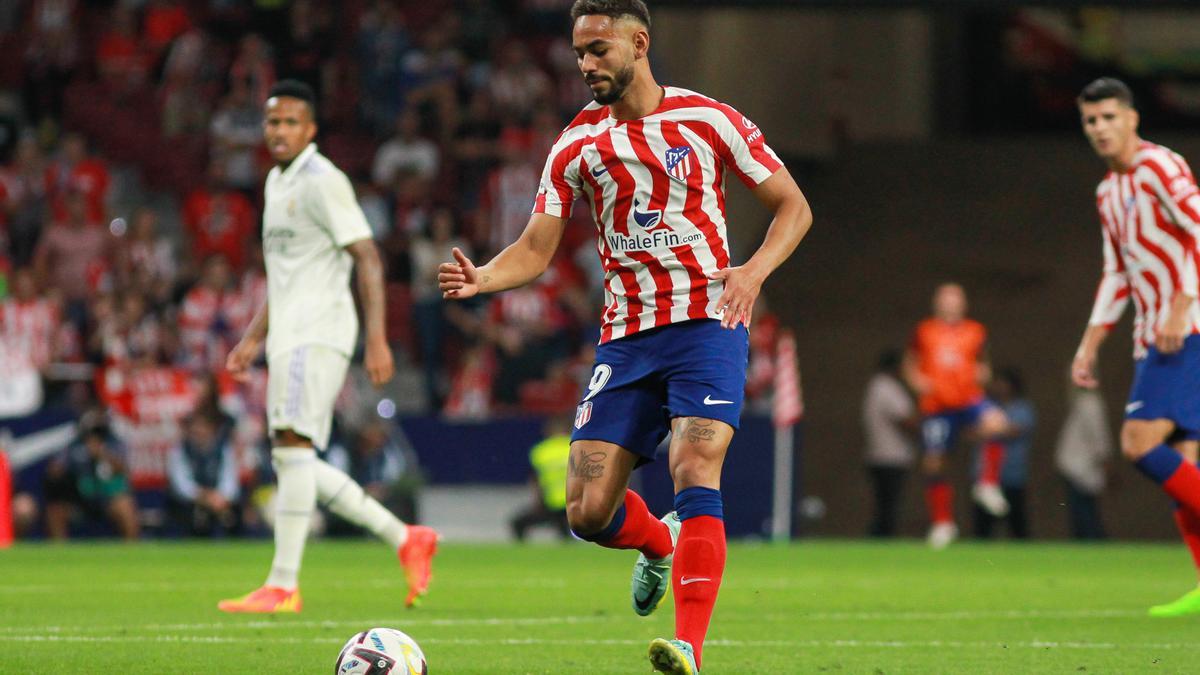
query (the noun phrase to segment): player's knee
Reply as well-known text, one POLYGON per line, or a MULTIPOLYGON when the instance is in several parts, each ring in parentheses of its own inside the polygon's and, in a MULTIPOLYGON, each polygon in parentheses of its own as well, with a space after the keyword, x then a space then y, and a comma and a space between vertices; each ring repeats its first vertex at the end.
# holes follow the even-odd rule
POLYGON ((1135 462, 1139 460, 1164 440, 1158 432, 1148 424, 1135 420, 1128 420, 1122 427, 1120 437, 1122 454, 1128 461, 1135 462))
POLYGON ((567 517, 569 526, 574 533, 583 537, 601 532, 609 523, 612 517, 612 510, 605 508, 596 500, 589 500, 581 496, 573 499, 568 499, 567 508, 567 517))
POLYGON ((676 491, 690 487, 719 485, 722 462, 703 457, 689 457, 676 462, 671 469, 672 477, 676 491))

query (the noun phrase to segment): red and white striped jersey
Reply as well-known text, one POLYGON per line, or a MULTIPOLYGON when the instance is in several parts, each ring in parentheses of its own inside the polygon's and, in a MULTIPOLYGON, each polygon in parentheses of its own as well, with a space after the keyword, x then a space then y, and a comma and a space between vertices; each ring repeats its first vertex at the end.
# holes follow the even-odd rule
MULTIPOLYGON (((1129 171, 1110 171, 1097 187, 1097 204, 1102 224, 1104 247, 1104 269, 1089 324, 1111 326, 1118 320, 1132 296, 1136 311, 1134 326, 1135 358, 1143 358, 1154 343, 1157 331, 1168 315, 1172 300, 1180 292, 1196 298, 1200 287, 1197 263, 1197 238, 1200 233, 1200 193, 1192 172, 1183 158, 1166 147, 1142 141, 1129 171)), ((1194 303, 1191 310, 1191 333, 1200 333, 1200 308, 1194 303)))
POLYGON ((686 89, 666 87, 663 101, 655 111, 637 120, 621 121, 611 116, 609 108, 592 102, 564 130, 549 153, 533 212, 569 218, 573 201, 582 195, 591 207, 598 230, 597 246, 605 272, 605 307, 602 317, 601 343, 659 326, 695 319, 720 318, 716 305, 724 286, 707 275, 731 265, 725 218, 725 172, 730 169, 748 188, 759 185, 783 166, 780 160, 766 144, 758 125, 729 106, 686 89))

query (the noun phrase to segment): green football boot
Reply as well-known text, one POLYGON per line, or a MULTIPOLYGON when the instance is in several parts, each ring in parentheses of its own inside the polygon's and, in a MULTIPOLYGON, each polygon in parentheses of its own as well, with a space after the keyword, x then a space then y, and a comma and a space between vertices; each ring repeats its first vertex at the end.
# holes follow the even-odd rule
MULTIPOLYGON (((635 613, 641 616, 647 616, 654 612, 666 595, 671 585, 670 575, 672 555, 652 561, 640 553, 633 569, 631 590, 632 604, 635 613)), ((673 547, 678 538, 681 526, 681 522, 675 512, 670 512, 660 520, 669 528, 673 547)))
POLYGON ((1151 607, 1148 614, 1154 617, 1172 617, 1192 615, 1200 615, 1200 586, 1172 602, 1151 607))
POLYGON ((699 670, 696 663, 692 646, 688 642, 677 640, 669 640, 658 638, 650 643, 648 654, 649 660, 656 671, 673 675, 699 675, 699 670))

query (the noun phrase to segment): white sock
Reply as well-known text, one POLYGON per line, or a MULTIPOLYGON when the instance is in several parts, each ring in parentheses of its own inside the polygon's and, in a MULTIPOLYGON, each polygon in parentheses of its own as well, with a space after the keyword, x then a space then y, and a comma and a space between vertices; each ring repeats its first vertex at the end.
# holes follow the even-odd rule
POLYGON ((368 530, 398 550, 407 540, 407 526, 389 510, 365 492, 360 485, 345 473, 321 459, 315 462, 316 490, 321 503, 343 518, 368 530))
POLYGON ((317 460, 314 449, 308 447, 277 447, 272 450, 272 462, 277 478, 276 510, 274 528, 275 551, 271 570, 265 585, 291 589, 298 586, 298 575, 309 528, 311 515, 316 503, 317 492, 314 466, 317 460))

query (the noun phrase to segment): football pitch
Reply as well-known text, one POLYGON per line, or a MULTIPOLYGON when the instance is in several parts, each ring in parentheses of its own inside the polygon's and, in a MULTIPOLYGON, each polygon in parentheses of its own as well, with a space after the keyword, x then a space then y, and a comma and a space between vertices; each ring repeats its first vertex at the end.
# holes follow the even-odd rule
MULTIPOLYGON (((671 635, 670 598, 651 619, 637 618, 629 608, 628 579, 634 555, 582 545, 445 545, 437 558, 432 592, 418 610, 403 609, 404 581, 391 555, 372 541, 316 541, 309 546, 302 575, 305 609, 299 616, 224 615, 214 608, 220 598, 242 594, 260 583, 271 558, 270 542, 23 545, 0 553, 0 673, 329 673, 342 643, 357 631, 379 625, 405 630, 422 645, 433 673, 648 673, 645 650, 650 638, 671 635)), ((729 563, 705 654, 705 673, 1064 673, 1195 672, 1200 662, 1200 619, 1150 619, 1144 613, 1149 604, 1175 598, 1196 583, 1181 546, 1149 545, 960 544, 936 553, 915 542, 881 544, 819 541, 785 546, 735 544, 729 547, 729 563)))

